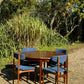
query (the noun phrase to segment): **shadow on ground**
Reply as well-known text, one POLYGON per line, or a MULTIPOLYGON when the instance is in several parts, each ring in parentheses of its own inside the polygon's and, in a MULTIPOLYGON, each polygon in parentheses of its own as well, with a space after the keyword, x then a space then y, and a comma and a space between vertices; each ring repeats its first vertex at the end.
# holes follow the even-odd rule
MULTIPOLYGON (((3 81, 2 82, 6 81, 7 82, 2 84, 7 84, 5 83, 10 84, 12 84, 12 74, 13 72, 12 67, 6 66, 5 68, 1 69, 0 77, 4 79, 3 80, 0 80, 0 82, 3 81)), ((27 73, 23 73, 22 75, 21 73, 22 79, 21 84, 34 84, 35 73, 30 73, 30 80, 27 79, 27 73)), ((46 82, 43 84, 55 84, 55 76, 50 74, 49 73, 48 78, 46 74, 45 74, 44 82, 46 82)), ((36 84, 39 84, 39 74, 37 74, 36 80, 36 84)), ((17 84, 17 75, 16 73, 14 77, 15 83, 16 84, 17 84)), ((61 83, 63 83, 63 81, 58 81, 61 83)), ((37 73, 39 73, 39 70, 37 70, 37 73)))
MULTIPOLYGON (((13 77, 13 74, 12 74, 13 73, 13 70, 12 67, 8 67, 7 65, 5 68, 1 69, 0 77, 3 78, 7 82, 7 84, 12 84, 12 77, 13 77)), ((32 73, 30 73, 30 80, 31 80, 31 82, 28 81, 28 79, 27 79, 27 73, 24 73, 20 75, 22 76, 22 81, 26 82, 27 84, 31 84, 34 83, 34 78, 36 77, 34 75, 36 74, 32 72, 32 73), (33 82, 31 83, 31 82, 33 82)), ((14 76, 14 80, 17 80, 17 74, 15 74, 15 76, 14 76)), ((37 82, 39 81, 38 79, 39 77, 37 76, 37 82)), ((5 82, 3 80, 0 80, 0 81, 5 82)))
MULTIPOLYGON (((12 69, 10 68, 4 68, 2 69, 1 70, 0 77, 1 77, 10 84, 11 84, 10 81, 11 79, 12 81, 12 69)), ((4 82, 4 81, 3 80, 3 82, 4 82)))

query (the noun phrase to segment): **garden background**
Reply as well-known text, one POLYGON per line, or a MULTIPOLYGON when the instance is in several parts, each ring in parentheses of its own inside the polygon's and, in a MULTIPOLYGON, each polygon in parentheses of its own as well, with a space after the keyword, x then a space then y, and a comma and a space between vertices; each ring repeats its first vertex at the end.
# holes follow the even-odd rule
POLYGON ((37 50, 50 50, 55 51, 56 48, 63 48, 69 50, 73 47, 78 47, 82 46, 83 48, 83 44, 79 44, 84 42, 84 21, 84 1, 82 0, 0 0, 0 67, 3 67, 5 64, 10 63, 13 61, 9 59, 13 58, 12 57, 14 52, 17 51, 17 52, 21 52, 22 48, 29 47, 36 47, 37 50))

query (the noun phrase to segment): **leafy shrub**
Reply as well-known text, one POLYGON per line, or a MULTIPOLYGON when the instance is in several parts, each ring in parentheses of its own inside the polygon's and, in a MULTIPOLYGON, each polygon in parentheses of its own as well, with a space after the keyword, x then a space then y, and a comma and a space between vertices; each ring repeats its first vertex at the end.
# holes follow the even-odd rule
POLYGON ((0 22, 2 22, 9 19, 14 17, 15 15, 16 13, 17 15, 22 13, 26 11, 26 12, 31 11, 35 8, 35 0, 3 0, 0 5, 0 22))
POLYGON ((13 54, 13 53, 16 49, 15 45, 12 39, 10 38, 9 37, 9 36, 6 30, 5 31, 6 25, 0 25, 0 59, 2 57, 6 57, 14 55, 13 54))
POLYGON ((44 46, 60 46, 68 43, 66 41, 64 38, 62 42, 61 41, 62 37, 57 33, 53 30, 52 31, 48 30, 45 32, 46 33, 42 35, 41 40, 41 45, 44 46))
POLYGON ((43 22, 39 18, 31 17, 29 17, 26 13, 26 15, 24 14, 22 15, 16 16, 12 19, 11 19, 8 21, 7 22, 4 26, 3 23, 0 27, 0 55, 5 57, 10 56, 12 55, 15 50, 20 50, 20 52, 22 48, 25 47, 35 47, 44 46, 42 47, 47 46, 51 46, 55 45, 58 46, 60 42, 61 38, 57 35, 56 35, 55 31, 53 31, 51 32, 43 22))
POLYGON ((12 19, 7 22, 8 33, 10 34, 10 38, 14 39, 16 45, 20 45, 18 44, 22 45, 21 44, 24 46, 31 47, 38 45, 37 44, 40 40, 42 35, 44 35, 47 30, 47 26, 41 21, 37 18, 26 16, 28 15, 20 15, 17 17, 16 15, 16 17, 12 19))

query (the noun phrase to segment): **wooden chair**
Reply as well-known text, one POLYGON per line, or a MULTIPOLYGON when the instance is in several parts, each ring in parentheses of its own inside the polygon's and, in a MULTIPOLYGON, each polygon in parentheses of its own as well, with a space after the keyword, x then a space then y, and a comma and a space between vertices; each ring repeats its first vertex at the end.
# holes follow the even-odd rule
MULTIPOLYGON (((55 66, 57 62, 57 60, 54 60, 53 62, 52 57, 48 63, 47 62, 47 67, 50 66, 55 66)), ((56 49, 56 53, 57 52, 63 53, 67 55, 67 50, 65 49, 56 49)), ((63 64, 61 63, 61 65, 65 65, 63 64)))
POLYGON ((57 65, 53 67, 45 68, 43 68, 43 84, 44 84, 44 73, 50 73, 55 75, 55 84, 56 84, 57 81, 57 84, 59 84, 59 78, 62 77, 64 78, 64 84, 65 84, 65 80, 66 80, 66 84, 68 84, 68 56, 66 55, 62 55, 60 56, 53 56, 53 59, 56 60, 57 60, 57 65), (61 68, 60 63, 64 63, 65 64, 63 68, 62 66, 61 68), (60 73, 61 73, 61 74, 60 75, 60 73))
POLYGON ((19 54, 15 52, 13 58, 13 84, 14 84, 14 73, 17 73, 18 80, 18 84, 19 84, 19 78, 20 74, 27 72, 35 72, 35 84, 36 84, 36 68, 31 66, 28 66, 20 65, 20 60, 24 60, 25 59, 25 55, 23 54, 19 54), (18 64, 16 66, 15 63, 15 58, 18 59, 18 64))

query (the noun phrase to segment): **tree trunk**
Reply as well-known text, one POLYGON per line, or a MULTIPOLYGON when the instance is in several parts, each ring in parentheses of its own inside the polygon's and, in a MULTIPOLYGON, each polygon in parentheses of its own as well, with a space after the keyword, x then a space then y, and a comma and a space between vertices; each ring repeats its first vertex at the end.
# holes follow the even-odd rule
POLYGON ((54 15, 51 20, 50 27, 51 32, 52 30, 54 21, 57 14, 55 10, 54 13, 54 15))

